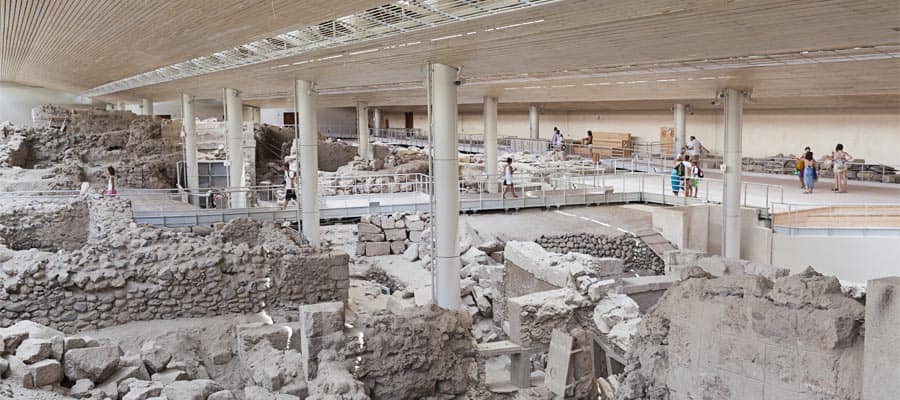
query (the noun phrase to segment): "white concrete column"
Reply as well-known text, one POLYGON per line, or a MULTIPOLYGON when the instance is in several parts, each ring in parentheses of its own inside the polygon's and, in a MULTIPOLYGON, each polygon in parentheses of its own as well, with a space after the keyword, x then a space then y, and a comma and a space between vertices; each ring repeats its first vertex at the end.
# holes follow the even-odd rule
POLYGON ((741 170, 742 142, 742 109, 745 92, 737 89, 728 88, 723 91, 725 102, 725 151, 724 160, 725 164, 724 179, 723 210, 723 238, 722 255, 727 258, 740 258, 741 236, 741 189, 742 185, 741 170))
POLYGON ((484 113, 483 111, 484 128, 485 173, 488 175, 487 186, 489 193, 497 193, 498 189, 497 185, 498 165, 497 133, 498 125, 497 119, 498 107, 498 98, 494 97, 484 96, 484 113))
POLYGON ((371 159, 369 144, 368 110, 367 103, 358 101, 357 106, 358 143, 358 154, 362 159, 367 160, 371 159))
POLYGON ((457 77, 457 69, 443 64, 428 64, 429 74, 430 112, 429 119, 433 140, 433 187, 434 197, 433 224, 435 243, 435 282, 435 304, 443 308, 456 309, 460 307, 460 261, 458 245, 459 202, 458 180, 457 86, 453 84, 457 77))
POLYGON ((529 137, 532 139, 539 139, 539 109, 537 105, 531 105, 529 109, 530 133, 529 137))
POLYGON ((153 104, 152 99, 142 98, 141 101, 141 115, 145 115, 152 116, 154 115, 153 104))
POLYGON ((373 112, 373 127, 376 131, 376 134, 380 134, 380 132, 378 132, 382 127, 383 118, 381 109, 376 108, 373 112))
MULTIPOLYGON (((242 101, 239 97, 240 91, 230 88, 224 88, 224 95, 225 114, 226 124, 226 153, 229 164, 229 186, 232 188, 244 187, 244 168, 243 145, 242 118, 243 116, 242 101)), ((230 192, 229 197, 232 208, 242 208, 246 207, 246 193, 240 192, 230 192)))
POLYGON ((196 122, 193 108, 194 96, 184 93, 181 95, 182 115, 182 127, 185 173, 187 182, 186 184, 192 204, 198 204, 196 195, 199 193, 199 184, 197 158, 196 122))
POLYGON ((300 184, 302 215, 302 233, 312 246, 318 247, 320 243, 320 238, 318 190, 318 157, 316 101, 316 94, 313 88, 313 83, 309 81, 297 80, 295 84, 296 109, 297 117, 297 130, 299 138, 300 184))
POLYGON ((685 118, 685 105, 680 103, 674 105, 674 119, 675 133, 674 156, 680 154, 681 148, 686 145, 685 118))

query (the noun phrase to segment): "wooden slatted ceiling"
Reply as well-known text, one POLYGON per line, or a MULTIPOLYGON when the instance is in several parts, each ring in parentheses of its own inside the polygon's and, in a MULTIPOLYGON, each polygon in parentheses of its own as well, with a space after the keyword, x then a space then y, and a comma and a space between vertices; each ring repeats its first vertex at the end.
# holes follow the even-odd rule
POLYGON ((308 0, 0 0, 0 80, 30 84, 77 92, 113 79, 145 72, 161 66, 208 54, 275 34, 382 4, 385 0, 324 1, 308 0))
MULTIPOLYGON (((667 0, 625 1, 567 0, 546 6, 431 30, 390 40, 354 46, 137 89, 111 96, 109 100, 138 98, 173 99, 183 90, 208 99, 219 97, 223 86, 237 87, 249 95, 289 91, 292 79, 315 79, 321 88, 420 82, 425 59, 464 66, 465 76, 508 75, 645 63, 900 43, 900 2, 844 0, 821 2, 800 2, 792 0, 695 1, 667 0), (417 41, 414 45, 276 69, 276 65, 417 41), (487 31, 491 28, 535 20, 543 22, 516 28, 487 31), (470 32, 478 33, 434 42, 430 39, 470 32)), ((0 0, 4 13, 0 28, 0 79, 72 90, 83 89, 258 39, 304 23, 321 21, 388 2, 384 1, 256 1, 54 1, 32 2, 0 0), (38 18, 42 22, 34 40, 29 38, 21 19, 38 18), (21 3, 40 5, 33 9, 19 8, 21 3), (284 21, 283 14, 303 21, 284 21)), ((896 62, 885 61, 816 67, 808 66, 760 68, 736 73, 729 80, 699 81, 587 88, 583 87, 507 92, 497 87, 462 88, 463 101, 480 101, 480 95, 501 90, 501 101, 596 101, 635 99, 706 98, 721 84, 754 86, 756 99, 828 96, 852 102, 852 97, 896 96, 900 70, 896 62)), ((366 98, 391 104, 422 104, 422 91, 400 91, 357 95, 342 95, 322 101, 351 103, 366 98)), ((661 78, 690 74, 670 74, 661 78)))
MULTIPOLYGON (((217 96, 217 87, 224 84, 236 85, 251 95, 288 90, 292 78, 314 79, 322 88, 421 81, 423 60, 431 60, 464 65, 464 75, 515 74, 640 63, 835 48, 850 48, 863 45, 900 43, 900 34, 895 29, 900 3, 840 1, 813 4, 793 1, 683 2, 657 1, 640 2, 624 7, 618 2, 598 2, 570 0, 544 7, 403 37, 405 42, 420 42, 420 45, 343 57, 332 61, 272 69, 274 65, 304 60, 299 57, 249 68, 135 90, 132 94, 163 98, 187 86, 202 96, 217 96), (543 18, 543 23, 499 31, 485 32, 488 28, 543 18), (431 42, 435 38, 473 31, 475 35, 431 42)), ((730 82, 750 85, 765 82, 757 96, 782 96, 819 95, 840 96, 872 94, 872 86, 883 84, 881 92, 895 90, 899 69, 889 62, 874 70, 860 66, 840 66, 844 81, 822 87, 818 82, 834 80, 825 75, 834 69, 800 68, 796 76, 791 68, 777 68, 770 74, 754 70, 730 82), (790 91, 778 94, 781 86, 790 91)), ((649 94, 649 99, 676 96, 668 88, 687 89, 689 93, 714 92, 716 85, 700 82, 692 85, 648 85, 649 90, 629 90, 628 99, 649 94)), ((534 100, 567 98, 571 91, 531 91, 534 100)), ((397 92, 391 104, 403 103, 409 93, 397 92)), ((346 47, 344 54, 373 47, 369 46, 346 47)), ((329 51, 312 55, 308 58, 329 56, 340 52, 329 51)), ((601 98, 574 93, 578 99, 597 100, 601 98)), ((597 90, 617 96, 622 90, 597 90)), ((373 98, 392 98, 388 93, 373 98)))

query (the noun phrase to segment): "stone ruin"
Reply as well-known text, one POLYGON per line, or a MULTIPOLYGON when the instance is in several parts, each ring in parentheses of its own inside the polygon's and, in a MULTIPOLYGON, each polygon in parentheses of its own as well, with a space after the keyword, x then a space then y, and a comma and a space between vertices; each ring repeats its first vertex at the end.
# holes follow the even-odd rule
POLYGON ((4 126, 0 131, 0 164, 8 168, 0 168, 0 186, 6 190, 77 189, 83 181, 105 188, 107 166, 116 168, 120 186, 140 188, 172 188, 176 181, 176 163, 182 159, 177 128, 167 121, 141 116, 125 111, 84 110, 45 106, 33 110, 34 127, 4 126))
POLYGON ((628 359, 626 377, 618 395, 619 400, 690 398, 755 399, 769 398, 800 399, 860 399, 863 385, 863 325, 865 306, 841 293, 837 278, 823 276, 810 269, 795 275, 772 280, 756 275, 737 275, 715 278, 697 267, 688 272, 685 280, 669 289, 639 326, 628 359))
POLYGON ((0 268, 4 274, 0 326, 8 326, 17 321, 30 320, 70 333, 89 328, 101 328, 133 321, 257 312, 269 307, 298 305, 327 301, 347 301, 348 277, 348 254, 337 251, 315 250, 301 246, 297 232, 272 224, 262 224, 248 220, 237 220, 213 229, 173 230, 140 226, 121 217, 131 213, 127 200, 83 198, 40 215, 34 211, 0 214, 0 232, 26 233, 4 238, 13 249, 0 249, 0 268), (69 241, 25 242, 37 246, 23 251, 20 236, 54 238, 44 232, 65 232, 69 241), (64 230, 69 225, 87 229, 64 230))

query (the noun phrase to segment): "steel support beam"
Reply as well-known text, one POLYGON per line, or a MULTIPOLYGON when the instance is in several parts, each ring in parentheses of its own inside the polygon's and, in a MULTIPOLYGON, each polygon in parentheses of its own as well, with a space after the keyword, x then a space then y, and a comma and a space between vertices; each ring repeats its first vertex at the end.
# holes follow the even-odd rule
POLYGON ((316 101, 316 95, 313 82, 298 79, 295 84, 296 107, 297 119, 296 123, 299 138, 300 182, 302 217, 302 234, 312 246, 316 247, 320 246, 320 230, 318 192, 318 157, 316 101))
POLYGON ((242 101, 239 97, 240 93, 238 90, 230 88, 224 88, 224 97, 226 128, 226 152, 229 165, 229 186, 233 191, 229 193, 230 203, 232 208, 242 208, 246 207, 246 192, 234 191, 236 189, 244 187, 244 164, 242 124, 243 120, 242 101))
POLYGON ((680 154, 682 148, 686 145, 685 119, 685 113, 686 109, 684 104, 679 103, 674 105, 674 123, 675 129, 674 154, 676 155, 680 154))
POLYGON ((428 64, 428 72, 430 123, 433 138, 433 165, 434 199, 433 227, 435 234, 435 271, 435 304, 446 309, 458 309, 460 305, 460 259, 458 246, 459 199, 458 176, 457 87, 454 82, 457 78, 457 69, 443 64, 428 64))
POLYGON ((539 139, 539 107, 536 105, 531 105, 529 108, 530 134, 529 137, 535 140, 539 139))
POLYGON ((497 134, 498 124, 497 120, 498 108, 498 97, 484 96, 484 110, 483 114, 484 126, 484 136, 483 140, 485 155, 485 172, 487 176, 487 188, 489 193, 498 193, 497 183, 498 169, 498 149, 497 134))
POLYGON ((737 89, 729 88, 722 91, 719 97, 724 97, 725 127, 725 148, 724 163, 725 161, 723 204, 723 238, 722 255, 727 258, 741 258, 741 189, 742 185, 741 168, 742 146, 742 114, 743 102, 748 93, 737 89))
POLYGON ((196 125, 194 110, 194 96, 184 93, 181 95, 182 115, 182 130, 184 157, 185 175, 187 180, 186 185, 189 195, 190 202, 196 206, 199 192, 199 183, 197 157, 197 148, 196 125))
POLYGON ((154 116, 153 102, 151 99, 143 98, 141 100, 141 115, 154 116))
POLYGON ((368 111, 367 103, 363 102, 357 102, 357 115, 358 137, 358 154, 362 159, 367 160, 371 159, 369 142, 368 111))

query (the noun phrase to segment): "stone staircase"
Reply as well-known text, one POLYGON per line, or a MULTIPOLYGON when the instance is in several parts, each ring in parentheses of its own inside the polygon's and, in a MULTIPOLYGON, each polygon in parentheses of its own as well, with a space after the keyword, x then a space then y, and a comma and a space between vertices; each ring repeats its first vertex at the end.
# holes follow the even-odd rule
POLYGON ((643 229, 638 231, 634 232, 635 236, 643 241, 659 258, 665 260, 664 255, 666 251, 677 249, 666 239, 659 233, 651 229, 643 229))

